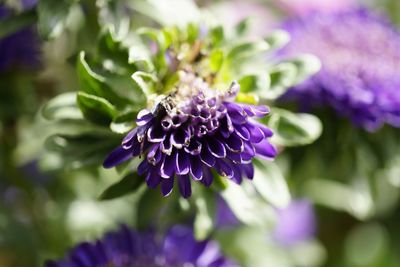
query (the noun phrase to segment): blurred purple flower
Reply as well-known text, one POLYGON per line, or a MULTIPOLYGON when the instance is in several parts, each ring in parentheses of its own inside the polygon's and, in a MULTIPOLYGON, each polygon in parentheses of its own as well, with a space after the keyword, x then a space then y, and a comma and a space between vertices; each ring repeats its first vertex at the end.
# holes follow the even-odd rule
POLYGON ((240 86, 235 81, 226 92, 209 88, 207 83, 193 74, 182 72, 179 83, 174 91, 160 101, 155 107, 153 111, 147 110, 140 111, 137 117, 137 127, 130 132, 122 141, 122 145, 117 148, 108 156, 103 165, 107 168, 113 167, 134 157, 143 156, 143 160, 137 170, 138 174, 146 176, 147 185, 152 188, 161 184, 162 195, 166 196, 171 193, 174 185, 174 177, 177 176, 179 188, 182 196, 186 198, 191 195, 191 178, 202 183, 206 186, 210 186, 213 180, 212 167, 219 174, 232 180, 237 183, 241 183, 244 176, 252 180, 254 172, 252 160, 256 155, 270 160, 276 156, 276 150, 269 141, 272 131, 262 124, 252 119, 252 117, 263 117, 270 112, 267 106, 255 106, 233 102, 239 90, 240 86))
POLYGON ((351 8, 355 6, 357 1, 355 0, 275 0, 282 8, 286 10, 293 15, 308 15, 315 12, 328 12, 328 13, 346 10, 351 8))
POLYGON ((291 34, 292 40, 290 44, 281 51, 281 55, 288 57, 302 53, 310 53, 319 57, 322 63, 322 70, 309 80, 289 91, 285 98, 294 99, 306 107, 325 105, 331 106, 340 114, 349 118, 357 125, 361 126, 370 131, 374 131, 386 123, 400 127, 400 34, 385 19, 365 9, 358 9, 334 14, 314 14, 310 16, 291 20, 285 24, 284 28, 291 34))
POLYGON ((293 245, 297 243, 311 239, 315 235, 316 229, 316 220, 313 208, 311 203, 307 200, 297 200, 292 202, 289 206, 283 209, 278 210, 278 217, 276 225, 274 232, 274 237, 277 242, 282 245, 287 246, 293 245))
POLYGON ((217 228, 231 227, 235 227, 241 223, 239 221, 230 208, 222 197, 218 196, 217 201, 215 224, 217 228))
MULTIPOLYGON (((8 70, 16 66, 25 69, 31 69, 37 67, 39 64, 39 41, 35 31, 30 25, 24 28, 0 39, 0 72, 8 70)), ((2 20, 10 16, 12 16, 12 12, 4 5, 0 4, 0 25, 2 20)), ((35 4, 33 3, 26 3, 29 5, 26 7, 31 7, 35 4)))
POLYGON ((155 235, 151 233, 140 233, 123 226, 119 231, 107 233, 102 239, 92 243, 82 243, 75 247, 64 260, 58 261, 50 261, 46 263, 46 267, 74 267, 78 266, 93 267, 104 267, 108 266, 119 267, 183 267, 187 266, 206 267, 235 267, 237 265, 225 259, 221 253, 218 244, 213 241, 205 241, 199 242, 194 239, 192 230, 183 226, 176 226, 170 229, 163 241, 159 242, 155 235))

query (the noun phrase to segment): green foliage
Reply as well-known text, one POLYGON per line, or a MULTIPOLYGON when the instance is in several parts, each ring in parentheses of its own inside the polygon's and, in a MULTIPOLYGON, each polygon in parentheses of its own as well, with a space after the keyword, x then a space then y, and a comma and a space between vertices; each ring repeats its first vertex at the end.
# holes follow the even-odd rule
POLYGON ((119 181, 116 183, 108 187, 100 196, 100 200, 109 200, 124 196, 125 195, 132 193, 139 189, 143 183, 144 182, 143 177, 138 176, 137 173, 133 172, 128 174, 119 181))
POLYGON ((316 116, 309 114, 298 114, 290 112, 286 110, 278 109, 274 109, 269 119, 268 124, 274 131, 273 139, 275 143, 284 146, 293 146, 306 145, 312 143, 321 135, 322 131, 322 125, 320 121, 316 116))

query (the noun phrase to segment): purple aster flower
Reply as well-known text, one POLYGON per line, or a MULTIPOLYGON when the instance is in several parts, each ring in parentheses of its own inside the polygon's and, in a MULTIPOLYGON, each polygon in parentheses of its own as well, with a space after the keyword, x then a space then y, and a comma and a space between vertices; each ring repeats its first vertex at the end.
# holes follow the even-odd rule
MULTIPOLYGON (((39 62, 39 57, 38 38, 35 32, 32 28, 28 26, 20 30, 0 39, 0 72, 5 71, 11 68, 16 66, 21 67, 27 69, 38 66, 39 62)), ((12 15, 12 12, 5 6, 0 4, 0 21, 12 15)))
POLYGON ((311 53, 320 58, 322 63, 322 68, 319 73, 304 83, 290 91, 285 97, 295 99, 305 106, 330 105, 341 115, 349 117, 356 125, 361 126, 370 131, 376 130, 385 123, 400 127, 400 35, 391 25, 382 18, 364 9, 358 9, 334 14, 316 14, 290 21, 284 26, 292 36, 292 41, 281 53, 285 56, 290 56, 302 53, 311 53))
POLYGON ((266 106, 255 106, 233 102, 239 90, 239 86, 235 81, 227 91, 211 89, 206 82, 192 74, 185 72, 180 72, 180 81, 172 92, 161 100, 152 111, 146 109, 139 112, 137 119, 137 127, 127 134, 121 145, 108 156, 104 163, 104 167, 109 168, 117 165, 133 157, 143 156, 143 160, 139 166, 137 171, 139 175, 145 175, 145 179, 149 187, 153 188, 161 184, 162 195, 166 196, 171 193, 174 183, 174 177, 177 177, 179 188, 183 197, 189 197, 191 193, 191 186, 190 177, 194 180, 199 181, 209 187, 213 180, 212 167, 219 175, 227 177, 237 183, 241 183, 243 175, 252 180, 254 171, 251 159, 257 155, 269 159, 276 157, 276 151, 267 138, 272 137, 272 131, 262 124, 253 119, 253 117, 264 117, 269 111, 266 106))
POLYGON ((47 262, 45 267, 74 267, 78 266, 95 267, 104 267, 108 266, 119 267, 183 267, 187 266, 206 267, 235 267, 237 265, 225 259, 221 253, 218 244, 213 241, 206 241, 198 242, 194 239, 192 230, 183 226, 176 226, 170 229, 163 241, 159 240, 153 233, 140 233, 123 226, 119 231, 106 234, 102 239, 92 243, 82 243, 75 247, 64 260, 47 262))
POLYGON ((316 220, 313 208, 311 204, 308 200, 298 200, 292 202, 289 206, 283 209, 278 210, 278 217, 275 230, 274 231, 274 237, 277 242, 285 246, 292 245, 304 241, 311 239, 315 235, 316 229, 316 220))

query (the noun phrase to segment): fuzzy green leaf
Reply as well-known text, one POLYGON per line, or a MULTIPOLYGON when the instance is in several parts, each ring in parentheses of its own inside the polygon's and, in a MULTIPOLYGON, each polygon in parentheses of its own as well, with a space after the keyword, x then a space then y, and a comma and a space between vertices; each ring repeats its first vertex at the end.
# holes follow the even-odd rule
POLYGON ((100 196, 100 200, 109 200, 124 196, 126 195, 134 192, 140 188, 144 181, 143 177, 139 177, 137 173, 130 173, 124 177, 119 181, 107 188, 100 196))
POLYGON ((115 108, 110 102, 103 98, 93 95, 82 92, 78 92, 77 99, 77 103, 83 114, 87 119, 93 122, 101 124, 109 124, 117 114, 117 110, 115 108))
POLYGON ((311 143, 315 141, 321 135, 322 131, 322 124, 319 119, 315 116, 310 114, 299 114, 293 113, 289 111, 280 109, 273 109, 270 116, 268 124, 274 131, 274 135, 272 138, 273 142, 279 145, 286 146, 295 146, 306 145, 311 143))

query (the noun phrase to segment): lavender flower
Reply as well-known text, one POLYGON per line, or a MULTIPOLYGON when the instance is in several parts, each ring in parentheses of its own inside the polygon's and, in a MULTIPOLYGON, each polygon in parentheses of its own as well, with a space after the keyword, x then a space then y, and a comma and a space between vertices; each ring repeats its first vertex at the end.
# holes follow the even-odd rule
POLYGON ((153 110, 142 110, 137 117, 137 127, 127 134, 121 145, 112 152, 104 162, 104 167, 109 168, 117 165, 133 157, 140 156, 145 157, 137 169, 139 175, 144 175, 148 186, 153 188, 160 184, 163 196, 169 195, 173 188, 175 175, 177 177, 179 188, 183 197, 189 197, 191 193, 191 185, 190 178, 202 182, 205 186, 210 186, 213 180, 212 167, 216 170, 219 175, 227 177, 237 183, 241 183, 243 175, 252 180, 254 172, 251 159, 257 155, 269 159, 276 157, 276 151, 267 138, 272 137, 272 130, 251 118, 265 116, 269 111, 266 106, 255 106, 237 103, 233 102, 240 86, 234 81, 228 91, 224 92, 209 88, 209 84, 189 72, 180 72, 180 81, 174 90, 160 101, 153 110))
POLYGON ((299 242, 308 240, 314 236, 316 229, 316 221, 313 208, 311 204, 308 200, 297 200, 292 202, 289 206, 283 209, 278 210, 278 218, 274 232, 274 238, 278 243, 286 246, 295 244, 299 242))
POLYGON ((102 239, 92 243, 82 243, 75 247, 64 260, 47 262, 46 267, 73 267, 77 266, 96 267, 104 267, 108 266, 119 267, 180 267, 188 266, 207 267, 233 267, 237 265, 226 260, 220 252, 218 244, 213 241, 206 241, 198 242, 194 239, 192 230, 183 226, 174 226, 167 234, 163 241, 159 243, 155 235, 150 233, 142 233, 131 230, 126 227, 122 227, 119 231, 106 234, 102 239))
MULTIPOLYGON (((31 68, 37 66, 39 61, 38 50, 38 39, 34 30, 30 27, 26 27, 18 31, 0 39, 0 72, 5 71, 15 66, 26 68, 31 68)), ((0 3, 0 21, 6 18, 11 15, 11 11, 6 7, 0 3)), ((33 3, 29 3, 29 8, 33 3)))
POLYGON ((327 104, 331 106, 340 114, 348 117, 357 125, 361 126, 370 131, 376 130, 385 123, 400 127, 400 35, 393 27, 383 19, 365 9, 351 10, 334 14, 318 14, 289 21, 285 26, 292 37, 292 42, 281 52, 285 56, 291 56, 302 52, 311 53, 319 57, 322 62, 322 70, 315 76, 299 86, 294 87, 286 97, 296 99, 303 105, 310 106, 323 105, 327 104))

